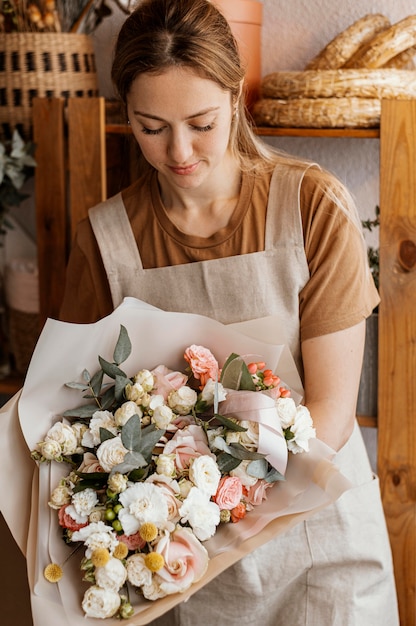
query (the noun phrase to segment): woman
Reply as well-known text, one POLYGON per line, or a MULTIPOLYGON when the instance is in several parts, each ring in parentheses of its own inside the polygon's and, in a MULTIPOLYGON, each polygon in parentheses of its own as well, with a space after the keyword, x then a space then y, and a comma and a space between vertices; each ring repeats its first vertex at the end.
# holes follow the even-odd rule
POLYGON ((125 296, 134 296, 163 309, 204 314, 225 323, 279 315, 282 321, 275 340, 283 330, 301 372, 307 404, 319 437, 338 452, 335 461, 356 486, 333 505, 253 552, 153 624, 189 626, 201 623, 253 624, 253 620, 265 626, 398 624, 390 553, 377 480, 373 478, 355 418, 355 411, 364 343, 365 319, 379 301, 366 262, 365 248, 355 208, 342 184, 315 165, 273 152, 255 137, 245 115, 243 87, 244 74, 234 38, 225 19, 208 0, 143 0, 122 26, 115 49, 112 76, 143 158, 140 178, 120 195, 91 210, 89 218, 80 224, 71 255, 61 318, 70 322, 92 322, 110 313, 125 296))

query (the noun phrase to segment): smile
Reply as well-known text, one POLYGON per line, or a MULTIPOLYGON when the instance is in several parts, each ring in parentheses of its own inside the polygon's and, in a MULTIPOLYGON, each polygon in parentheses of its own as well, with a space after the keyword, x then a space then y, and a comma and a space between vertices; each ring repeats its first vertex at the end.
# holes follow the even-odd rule
POLYGON ((197 168, 198 168, 199 162, 198 162, 191 165, 184 167, 177 167, 169 166, 170 171, 171 171, 175 174, 181 176, 186 176, 191 174, 194 173, 197 168))

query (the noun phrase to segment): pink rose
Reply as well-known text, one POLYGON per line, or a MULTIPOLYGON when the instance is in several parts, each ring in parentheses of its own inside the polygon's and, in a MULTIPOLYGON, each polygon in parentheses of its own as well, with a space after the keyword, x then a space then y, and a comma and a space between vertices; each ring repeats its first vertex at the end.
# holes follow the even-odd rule
POLYGON ((184 429, 176 432, 170 441, 167 442, 164 449, 164 454, 175 454, 175 464, 178 470, 181 472, 188 468, 191 460, 202 455, 208 455, 213 456, 208 446, 207 438, 203 429, 197 425, 190 425, 184 429))
POLYGON ((163 396, 165 401, 166 400, 170 392, 178 389, 186 384, 189 378, 184 374, 180 372, 171 370, 163 365, 158 365, 152 372, 154 379, 154 385, 153 392, 163 396))
POLYGON ((259 480, 252 486, 248 488, 247 487, 245 501, 246 499, 248 510, 252 510, 256 506, 260 504, 267 498, 266 494, 266 490, 272 486, 272 483, 267 482, 263 480, 259 480))
POLYGON ((81 464, 78 469, 79 472, 88 473, 99 473, 104 471, 97 458, 95 455, 89 452, 84 453, 83 460, 81 464))
POLYGON ((208 379, 216 380, 219 376, 219 366, 217 361, 210 351, 202 346, 192 345, 185 350, 184 358, 189 364, 195 378, 201 382, 201 388, 204 387, 208 379))
POLYGON ((214 500, 221 510, 231 510, 238 506, 241 500, 243 491, 241 481, 238 477, 232 476, 225 476, 220 479, 217 491, 214 497, 214 500))
POLYGON ((171 594, 185 591, 194 583, 201 579, 207 570, 209 558, 206 548, 202 545, 189 528, 178 528, 169 536, 167 533, 161 537, 156 546, 155 551, 163 555, 165 562, 164 567, 155 574, 158 578, 161 589, 167 594, 171 594))

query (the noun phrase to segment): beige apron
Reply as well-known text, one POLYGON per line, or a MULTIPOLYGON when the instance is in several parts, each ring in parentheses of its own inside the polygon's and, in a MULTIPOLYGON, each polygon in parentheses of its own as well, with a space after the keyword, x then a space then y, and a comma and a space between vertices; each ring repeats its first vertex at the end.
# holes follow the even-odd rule
MULTIPOLYGON (((336 463, 356 487, 346 493, 333 505, 256 550, 225 571, 188 600, 153 622, 153 626, 215 626, 220 623, 232 626, 257 623, 263 626, 398 626, 398 617, 390 548, 380 498, 378 479, 372 474, 359 429, 357 425, 350 440, 336 456, 336 463)), ((298 294, 310 276, 304 250, 302 226, 299 205, 299 190, 304 173, 281 166, 274 171, 270 188, 266 227, 265 250, 261 252, 170 267, 144 270, 120 195, 90 210, 90 219, 105 265, 115 307, 127 296, 136 297, 164 310, 196 313, 212 317, 225 324, 277 315, 283 320, 286 339, 300 368, 300 357, 298 294)), ((277 329, 275 341, 281 343, 281 329, 277 329)))

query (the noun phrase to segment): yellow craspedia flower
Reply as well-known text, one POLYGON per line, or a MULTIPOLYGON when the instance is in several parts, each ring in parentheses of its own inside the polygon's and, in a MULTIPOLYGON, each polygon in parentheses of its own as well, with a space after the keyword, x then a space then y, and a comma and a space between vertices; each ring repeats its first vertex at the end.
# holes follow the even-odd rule
POLYGON ((150 571, 155 572, 159 571, 164 565, 165 562, 162 554, 156 552, 152 552, 145 555, 144 561, 146 566, 150 571))
POLYGON ((144 541, 149 542, 153 541, 157 536, 158 532, 157 528, 155 524, 151 522, 144 522, 141 527, 139 531, 140 535, 144 541))
POLYGON ((114 557, 120 560, 121 560, 127 557, 128 553, 128 548, 125 543, 120 542, 115 548, 113 554, 114 557))
POLYGON ((110 555, 107 549, 105 548, 96 548, 92 553, 91 558, 92 564, 96 567, 103 567, 107 564, 110 559, 110 555))
POLYGON ((45 579, 49 582, 54 583, 58 582, 62 577, 63 576, 63 572, 62 567, 54 563, 50 563, 45 567, 44 571, 44 575, 45 579))

